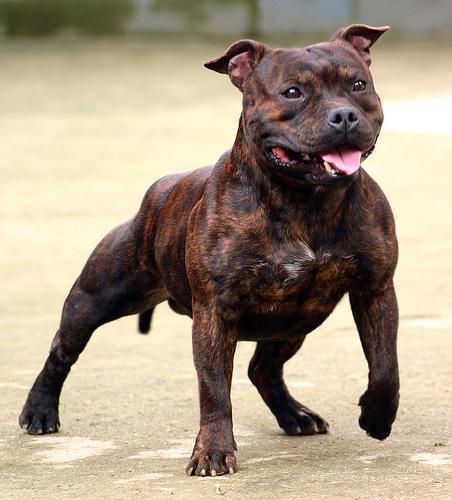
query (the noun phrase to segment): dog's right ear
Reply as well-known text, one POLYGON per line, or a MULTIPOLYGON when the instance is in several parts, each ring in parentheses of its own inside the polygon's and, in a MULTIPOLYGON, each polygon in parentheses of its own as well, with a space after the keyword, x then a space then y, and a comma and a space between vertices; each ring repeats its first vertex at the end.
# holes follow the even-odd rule
POLYGON ((222 56, 207 62, 203 64, 207 68, 220 73, 228 74, 232 83, 241 90, 245 80, 252 72, 268 49, 265 45, 253 40, 239 40, 230 46, 222 56))

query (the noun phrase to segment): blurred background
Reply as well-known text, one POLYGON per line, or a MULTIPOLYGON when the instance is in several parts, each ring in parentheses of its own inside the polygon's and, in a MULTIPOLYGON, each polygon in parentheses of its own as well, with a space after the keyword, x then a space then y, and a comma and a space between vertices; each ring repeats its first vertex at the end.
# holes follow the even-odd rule
POLYGON ((0 498, 169 498, 211 498, 222 491, 236 498, 321 498, 452 498, 452 464, 451 427, 452 234, 450 166, 452 155, 452 4, 451 0, 199 0, 0 0, 0 381, 2 434, 0 438, 0 498), (325 39, 341 26, 357 22, 392 27, 372 49, 372 72, 386 115, 377 149, 363 166, 385 191, 396 217, 401 257, 395 278, 401 314, 399 344, 402 391, 401 407, 391 438, 380 444, 366 437, 357 424, 357 402, 367 382, 367 369, 346 298, 323 326, 308 338, 301 353, 287 364, 287 380, 297 398, 321 413, 331 423, 332 435, 298 440, 284 438, 246 376, 246 368, 254 346, 244 342, 237 350, 233 388, 234 413, 241 474, 211 482, 185 479, 182 472, 197 429, 196 382, 191 358, 190 321, 158 306, 150 336, 136 335, 136 318, 128 317, 106 326, 96 333, 68 378, 61 401, 62 430, 57 437, 31 438, 18 429, 17 418, 28 390, 45 359, 66 294, 94 246, 106 232, 135 213, 149 184, 164 175, 213 163, 234 141, 241 104, 240 95, 226 76, 207 71, 201 63, 219 55, 234 40, 251 36, 274 46, 300 46, 325 39))
POLYGON ((333 30, 338 26, 364 19, 371 25, 385 25, 390 20, 393 29, 401 36, 431 36, 448 35, 452 18, 452 3, 447 0, 436 0, 430 3, 420 0, 401 0, 397 2, 386 0, 375 2, 371 0, 281 0, 276 2, 268 0, 200 0, 196 2, 181 0, 1 0, 3 31, 8 35, 47 35, 66 29, 74 29, 83 33, 99 34, 106 33, 186 33, 258 36, 285 33, 298 33, 309 34, 333 30))

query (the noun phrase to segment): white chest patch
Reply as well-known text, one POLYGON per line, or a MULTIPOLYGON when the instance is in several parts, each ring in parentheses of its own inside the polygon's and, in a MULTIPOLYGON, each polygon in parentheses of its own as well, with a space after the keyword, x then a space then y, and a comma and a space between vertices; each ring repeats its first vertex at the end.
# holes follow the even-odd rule
POLYGON ((283 269, 287 272, 289 281, 299 277, 306 271, 306 269, 310 267, 309 264, 313 264, 316 260, 316 256, 312 249, 306 244, 302 243, 301 249, 298 254, 293 254, 286 257, 281 263, 283 269))
POLYGON ((325 269, 330 267, 340 273, 344 269, 346 268, 345 264, 353 261, 354 255, 341 255, 336 253, 330 249, 320 248, 316 253, 307 245, 303 243, 302 248, 297 253, 293 252, 285 255, 285 258, 279 263, 286 275, 283 281, 283 286, 287 286, 292 284, 296 281, 300 279, 306 278, 317 270, 325 269))

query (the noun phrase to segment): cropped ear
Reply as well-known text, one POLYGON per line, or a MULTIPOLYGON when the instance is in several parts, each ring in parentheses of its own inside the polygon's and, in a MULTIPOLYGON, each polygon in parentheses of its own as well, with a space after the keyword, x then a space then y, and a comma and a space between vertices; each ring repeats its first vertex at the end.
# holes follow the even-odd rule
POLYGON ((384 33, 389 30, 389 26, 373 27, 361 24, 355 24, 342 28, 337 31, 330 37, 330 41, 343 40, 351 44, 357 51, 366 63, 370 65, 371 61, 369 49, 379 38, 384 33))
POLYGON ((239 40, 230 46, 222 56, 207 62, 203 64, 207 68, 220 73, 228 74, 233 84, 241 90, 243 83, 252 72, 268 49, 265 45, 253 40, 239 40))

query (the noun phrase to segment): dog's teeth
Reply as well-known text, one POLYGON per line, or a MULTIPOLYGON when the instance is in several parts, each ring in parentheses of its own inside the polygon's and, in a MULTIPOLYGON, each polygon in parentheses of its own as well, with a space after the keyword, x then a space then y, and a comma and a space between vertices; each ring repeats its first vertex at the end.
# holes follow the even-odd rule
POLYGON ((331 174, 335 174, 336 172, 334 168, 328 162, 324 161, 324 167, 327 172, 331 174))

